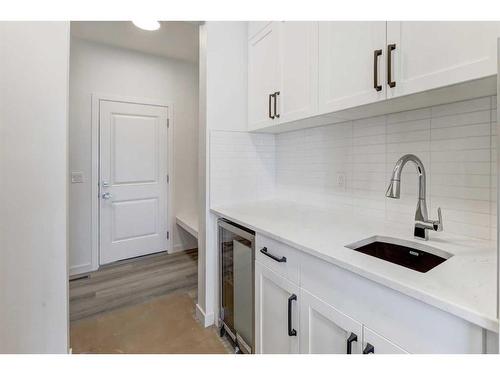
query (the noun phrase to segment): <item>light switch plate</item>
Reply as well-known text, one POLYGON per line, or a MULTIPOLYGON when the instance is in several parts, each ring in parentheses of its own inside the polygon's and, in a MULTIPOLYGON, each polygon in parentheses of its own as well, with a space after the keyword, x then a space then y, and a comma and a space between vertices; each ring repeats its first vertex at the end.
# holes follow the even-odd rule
POLYGON ((71 175, 71 182, 74 183, 83 183, 84 181, 84 176, 83 172, 72 172, 71 175))

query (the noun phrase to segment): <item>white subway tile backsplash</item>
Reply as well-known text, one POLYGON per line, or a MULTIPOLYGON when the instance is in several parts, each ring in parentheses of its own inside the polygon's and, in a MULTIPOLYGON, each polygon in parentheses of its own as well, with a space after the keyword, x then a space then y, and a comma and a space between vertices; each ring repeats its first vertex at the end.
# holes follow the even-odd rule
MULTIPOLYGON (((324 204, 319 197, 321 193, 338 200, 339 195, 331 194, 340 191, 336 179, 336 173, 346 174, 346 186, 343 191, 342 202, 351 206, 360 213, 381 216, 388 220, 395 220, 412 223, 418 191, 417 176, 412 166, 408 165, 403 172, 401 190, 401 200, 385 199, 385 190, 395 163, 403 154, 414 153, 424 162, 427 173, 427 191, 430 217, 435 217, 438 205, 442 207, 446 231, 474 237, 489 239, 493 233, 491 229, 496 223, 496 182, 492 181, 496 166, 496 113, 493 96, 371 118, 316 128, 312 134, 311 129, 276 135, 276 180, 280 194, 297 186, 306 186, 306 181, 313 182, 310 186, 315 192, 315 200, 324 204), (290 158, 285 150, 301 151, 299 160, 290 158), (329 171, 328 178, 319 179, 314 176, 323 168, 329 171), (311 133, 321 144, 310 141, 311 133)), ((307 188, 300 191, 301 201, 305 201, 308 196, 307 188)))
POLYGON ((427 191, 429 216, 434 219, 438 207, 443 207, 444 231, 484 239, 496 239, 496 176, 497 172, 496 153, 496 96, 477 99, 325 126, 272 135, 217 131, 212 131, 210 148, 211 160, 211 205, 218 205, 276 197, 324 206, 350 207, 360 215, 373 215, 379 218, 412 224, 418 191, 416 172, 411 164, 403 171, 400 200, 385 198, 385 191, 395 163, 403 154, 414 153, 423 161, 427 174, 427 191))
POLYGON ((485 110, 483 111, 465 113, 461 113, 456 115, 450 115, 441 117, 437 117, 432 119, 432 128, 445 128, 458 126, 478 124, 485 123, 489 124, 490 120, 490 110, 485 110))
POLYGON ((425 119, 429 119, 431 116, 431 108, 423 108, 420 109, 390 114, 387 117, 387 124, 399 123, 403 122, 420 120, 425 119))
MULTIPOLYGON (((454 139, 434 140, 431 141, 431 151, 438 151, 457 150, 480 149, 490 149, 491 145, 490 144, 491 141, 489 136, 487 137, 478 137, 458 138, 454 139)), ((452 133, 452 131, 449 132, 452 133)))
POLYGON ((219 206, 246 201, 265 199, 274 195, 276 173, 275 166, 276 161, 275 142, 275 136, 267 134, 254 134, 243 132, 217 131, 211 131, 210 136, 210 206, 219 206))
POLYGON ((484 123, 478 124, 464 126, 454 127, 450 132, 450 128, 446 128, 432 129, 432 139, 435 140, 455 138, 474 137, 485 136, 489 137, 491 134, 490 123, 484 123))
POLYGON ((431 115, 433 118, 450 115, 454 115, 462 113, 466 113, 478 111, 491 110, 491 97, 484 97, 481 98, 464 101, 447 104, 431 107, 431 115))

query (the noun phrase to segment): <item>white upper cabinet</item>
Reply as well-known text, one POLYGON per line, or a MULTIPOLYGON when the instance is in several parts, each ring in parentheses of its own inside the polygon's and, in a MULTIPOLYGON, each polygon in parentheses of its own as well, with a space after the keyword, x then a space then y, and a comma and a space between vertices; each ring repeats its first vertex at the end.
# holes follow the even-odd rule
POLYGON ((279 23, 273 21, 249 41, 248 50, 249 67, 248 65, 248 126, 249 130, 253 130, 265 127, 271 124, 275 118, 274 111, 274 94, 279 91, 280 69, 280 60, 279 51, 280 47, 279 38, 279 23))
POLYGON ((500 22, 428 22, 422 21, 408 22, 387 22, 387 42, 388 48, 383 53, 387 53, 392 48, 390 59, 392 63, 390 80, 396 85, 388 90, 388 97, 401 96, 493 75, 497 73, 496 58, 496 47, 497 39, 500 35, 500 22))
POLYGON ((281 36, 280 40, 281 74, 279 95, 276 97, 277 103, 277 114, 280 122, 287 122, 311 116, 317 114, 318 98, 318 22, 280 22, 281 36))
MULTIPOLYGON (((257 130, 265 127, 308 117, 317 114, 318 76, 318 22, 271 22, 249 40, 249 54, 248 85, 249 89, 248 126, 249 130, 257 130)), ((249 22, 249 30, 254 30, 263 26, 249 22)))
POLYGON ((355 22, 332 21, 324 22, 275 22, 249 22, 248 57, 249 61, 248 78, 248 130, 283 131, 325 124, 385 113, 415 109, 415 101, 405 99, 395 100, 388 104, 386 100, 469 82, 469 84, 443 90, 438 96, 417 96, 423 106, 439 104, 493 94, 493 80, 472 81, 497 75, 496 45, 500 32, 500 22, 428 22, 424 21, 404 22, 359 21, 355 22), (313 121, 299 121, 314 117, 313 121))
POLYGON ((319 111, 323 113, 332 112, 378 101, 386 98, 386 58, 386 22, 340 22, 319 22, 319 111))

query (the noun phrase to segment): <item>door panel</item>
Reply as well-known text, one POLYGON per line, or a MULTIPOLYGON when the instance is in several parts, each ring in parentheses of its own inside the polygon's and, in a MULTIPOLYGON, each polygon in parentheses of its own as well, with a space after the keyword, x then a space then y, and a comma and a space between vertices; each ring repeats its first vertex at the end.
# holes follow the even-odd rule
POLYGON ((114 138, 111 144, 113 155, 112 154, 113 166, 113 180, 114 184, 138 183, 143 182, 157 182, 158 178, 158 144, 160 125, 156 118, 115 114, 112 117, 112 137, 114 138))
POLYGON ((292 121, 314 115, 317 111, 318 101, 318 22, 290 21, 285 22, 280 22, 281 77, 279 90, 280 94, 277 99, 279 106, 280 122, 285 122, 292 121))
POLYGON ((358 322, 327 304, 303 289, 301 289, 300 334, 300 353, 307 354, 347 354, 347 341, 353 332, 356 336, 358 340, 351 342, 351 354, 358 354, 361 352, 362 330, 362 325, 358 322))
POLYGON ((107 101, 100 101, 100 265, 119 260, 166 250, 167 208, 167 111, 166 107, 107 101))
POLYGON ((142 236, 154 235, 158 229, 158 199, 139 199, 141 200, 115 201, 112 202, 113 222, 113 232, 112 237, 113 241, 135 238, 142 236))
POLYGON ((366 327, 363 327, 363 349, 365 349, 369 343, 373 346, 373 354, 410 354, 400 347, 378 334, 371 330, 366 327))
POLYGON ((269 96, 279 90, 280 69, 279 68, 279 22, 272 22, 257 35, 249 41, 248 60, 249 58, 248 69, 248 126, 249 130, 255 130, 271 124, 278 121, 269 117, 269 96))
POLYGON ((332 22, 319 22, 319 109, 321 113, 336 111, 382 100, 386 98, 385 71, 386 22, 377 21, 371 22, 351 22, 336 21, 332 22), (377 80, 382 89, 378 92, 374 87, 374 50, 381 50, 382 55, 377 58, 378 70, 377 80))
POLYGON ((292 328, 299 331, 299 306, 300 302, 298 299, 299 288, 294 284, 286 280, 258 262, 255 265, 256 299, 256 353, 265 354, 294 354, 298 353, 298 336, 289 336, 288 327, 288 300, 293 295, 297 296, 297 299, 291 303, 291 320, 292 328))
POLYGON ((396 44, 396 49, 391 53, 394 64, 392 73, 395 78, 396 86, 388 90, 388 97, 400 96, 467 81, 496 74, 496 41, 500 34, 500 22, 450 22, 404 21, 404 22, 387 22, 387 44, 396 44))

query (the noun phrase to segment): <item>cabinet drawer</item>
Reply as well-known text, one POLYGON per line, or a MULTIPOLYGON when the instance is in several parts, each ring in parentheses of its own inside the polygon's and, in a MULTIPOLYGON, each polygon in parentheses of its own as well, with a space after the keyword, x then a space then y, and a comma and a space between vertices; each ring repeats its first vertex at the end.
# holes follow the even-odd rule
POLYGON ((410 354, 400 347, 370 329, 366 327, 363 327, 363 350, 366 350, 367 348, 372 349, 372 354, 410 354))
POLYGON ((256 234, 256 249, 255 254, 257 261, 266 266, 281 276, 296 284, 299 284, 299 274, 300 252, 297 250, 284 244, 269 238, 256 234))

